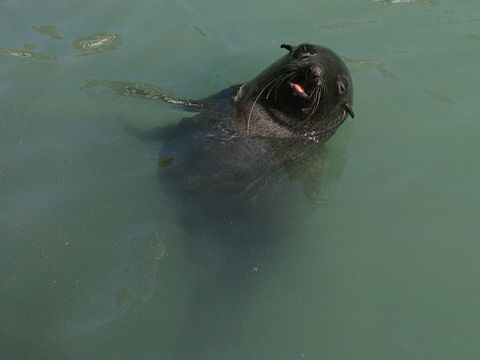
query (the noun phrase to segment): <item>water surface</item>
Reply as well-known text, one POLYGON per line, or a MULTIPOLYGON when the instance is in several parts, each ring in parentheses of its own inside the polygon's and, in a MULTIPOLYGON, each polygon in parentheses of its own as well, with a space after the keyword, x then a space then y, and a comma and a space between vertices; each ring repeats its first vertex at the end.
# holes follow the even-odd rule
POLYGON ((59 1, 0 0, 0 200, 0 359, 341 359, 477 359, 480 355, 479 225, 478 90, 480 47, 480 6, 479 1, 302 1, 227 2, 203 1, 59 1), (180 224, 157 177, 159 143, 143 143, 123 130, 126 122, 144 129, 175 123, 188 114, 156 100, 119 94, 106 87, 90 85, 124 81, 159 88, 190 98, 202 98, 232 84, 248 80, 283 53, 279 44, 308 42, 326 45, 341 54, 354 75, 356 120, 348 121, 328 144, 328 168, 323 176, 326 198, 287 231, 275 235, 271 246, 256 245, 252 237, 245 247, 230 248, 228 240, 212 239, 196 242, 180 224), (248 245, 258 252, 249 258, 248 245))

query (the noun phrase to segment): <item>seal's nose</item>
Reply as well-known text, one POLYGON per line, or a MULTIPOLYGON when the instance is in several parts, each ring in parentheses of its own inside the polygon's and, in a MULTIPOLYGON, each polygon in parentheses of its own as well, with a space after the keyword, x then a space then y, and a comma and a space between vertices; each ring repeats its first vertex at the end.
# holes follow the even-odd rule
POLYGON ((312 65, 309 70, 309 75, 313 78, 321 78, 323 74, 323 70, 321 66, 317 65, 312 65))
POLYGON ((324 71, 323 67, 317 64, 311 66, 308 70, 307 75, 307 79, 312 82, 318 85, 322 84, 323 82, 324 75, 324 71))

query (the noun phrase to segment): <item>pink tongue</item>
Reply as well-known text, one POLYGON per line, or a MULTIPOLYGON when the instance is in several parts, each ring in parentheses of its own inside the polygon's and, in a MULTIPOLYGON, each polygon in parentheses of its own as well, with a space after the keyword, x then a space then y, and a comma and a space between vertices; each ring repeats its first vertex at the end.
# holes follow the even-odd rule
POLYGON ((305 97, 308 96, 302 86, 296 83, 290 83, 290 86, 301 95, 305 97))

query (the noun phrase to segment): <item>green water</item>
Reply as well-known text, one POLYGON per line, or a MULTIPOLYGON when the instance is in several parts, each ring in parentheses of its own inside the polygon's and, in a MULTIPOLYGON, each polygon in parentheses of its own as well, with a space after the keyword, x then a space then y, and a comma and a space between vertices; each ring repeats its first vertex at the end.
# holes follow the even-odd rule
POLYGON ((0 0, 0 360, 49 359, 330 359, 480 359, 480 236, 478 83, 480 71, 480 3, 476 0, 344 1, 198 1, 110 0, 60 1, 0 0), (145 129, 177 122, 187 114, 160 102, 109 94, 99 87, 87 86, 93 81, 131 81, 155 85, 184 97, 200 98, 250 78, 283 53, 279 45, 306 41, 329 46, 343 57, 354 75, 356 120, 348 121, 329 143, 329 169, 325 175, 327 199, 270 248, 263 249, 269 256, 257 257, 251 271, 222 278, 220 274, 229 272, 230 250, 218 241, 190 246, 184 230, 167 204, 156 174, 159 143, 143 143, 125 132, 122 124, 128 122, 145 129))

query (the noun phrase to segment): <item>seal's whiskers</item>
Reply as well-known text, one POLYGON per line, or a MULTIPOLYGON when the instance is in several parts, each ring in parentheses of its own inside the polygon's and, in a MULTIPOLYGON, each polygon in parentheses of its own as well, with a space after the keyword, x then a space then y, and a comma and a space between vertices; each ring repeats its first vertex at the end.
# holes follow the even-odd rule
POLYGON ((251 107, 248 118, 247 119, 246 128, 247 134, 249 131, 249 125, 252 114, 255 106, 262 94, 275 80, 276 82, 276 79, 274 79, 268 83, 259 93, 255 99, 251 107))

